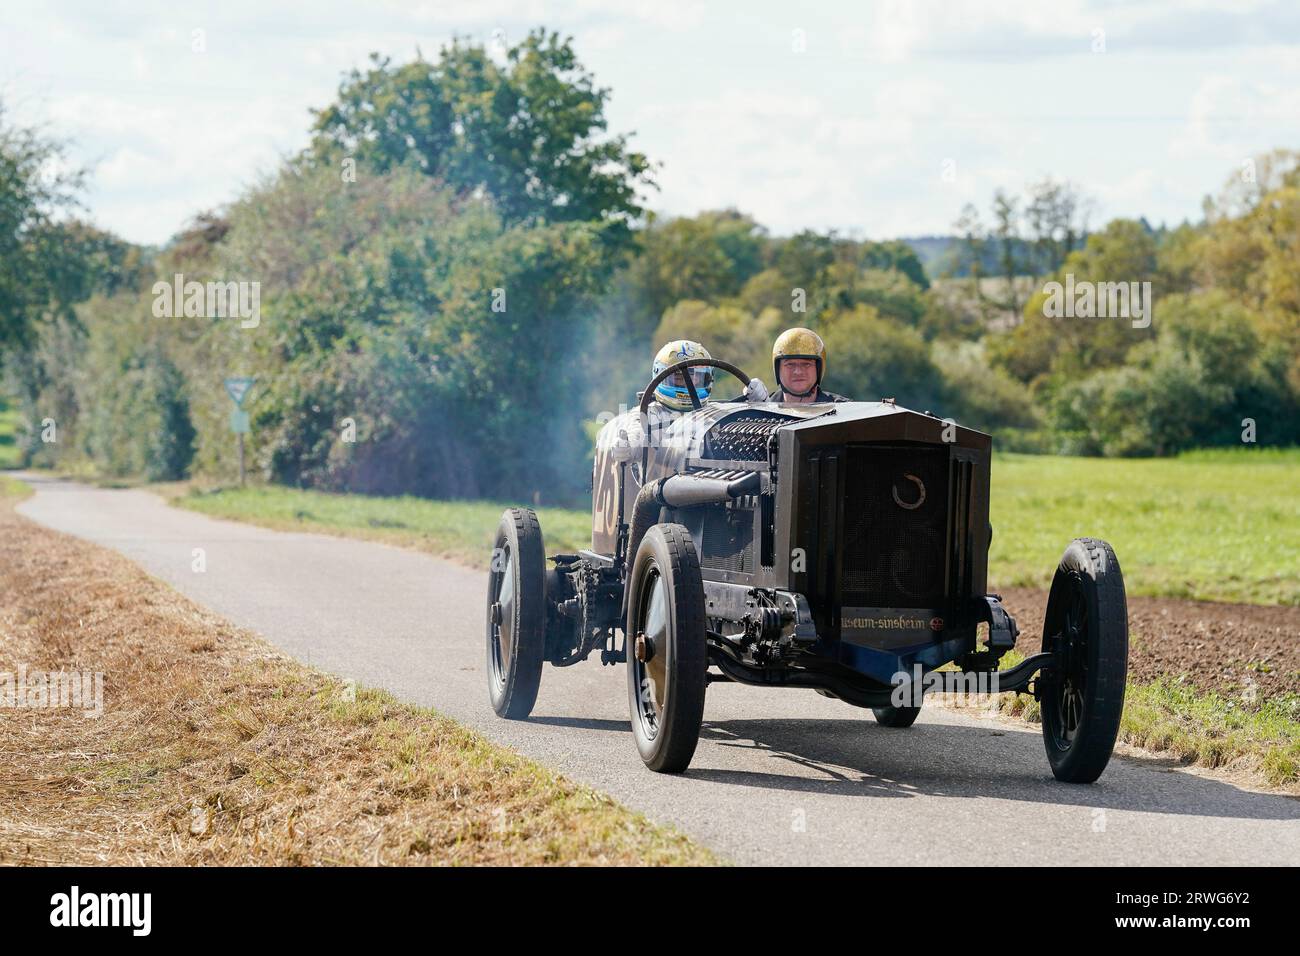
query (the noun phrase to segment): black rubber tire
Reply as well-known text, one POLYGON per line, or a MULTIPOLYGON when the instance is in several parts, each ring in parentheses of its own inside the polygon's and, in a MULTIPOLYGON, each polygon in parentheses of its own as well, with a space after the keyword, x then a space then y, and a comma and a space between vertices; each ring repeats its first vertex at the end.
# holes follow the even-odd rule
POLYGON ((921 706, 909 706, 897 707, 888 705, 883 707, 872 708, 876 720, 881 726, 900 729, 908 728, 915 722, 921 710, 921 706))
POLYGON ((1057 652, 1059 663, 1040 675, 1039 687, 1044 743, 1054 776, 1065 783, 1093 783, 1109 763, 1119 729, 1125 693, 1128 655, 1128 623, 1125 587, 1119 563, 1110 545, 1100 539, 1078 538, 1067 547, 1055 575, 1049 594, 1043 633, 1043 650, 1057 652))
POLYGON ((545 589, 546 562, 542 535, 537 517, 531 509, 511 508, 503 513, 495 538, 488 586, 486 627, 487 669, 490 702, 496 714, 506 719, 521 720, 528 718, 535 703, 539 688, 545 647, 546 604, 545 589), (494 604, 501 606, 500 621, 494 620, 494 604), (509 601, 501 601, 503 593, 509 593, 509 601))
POLYGON ((678 773, 687 769, 698 744, 706 691, 707 653, 704 591, 698 556, 688 529, 676 523, 651 526, 644 536, 633 560, 629 581, 627 630, 629 705, 633 735, 644 764, 655 772, 678 773), (656 630, 654 658, 645 664, 635 658, 636 637, 654 623, 651 604, 659 600, 661 623, 656 630))

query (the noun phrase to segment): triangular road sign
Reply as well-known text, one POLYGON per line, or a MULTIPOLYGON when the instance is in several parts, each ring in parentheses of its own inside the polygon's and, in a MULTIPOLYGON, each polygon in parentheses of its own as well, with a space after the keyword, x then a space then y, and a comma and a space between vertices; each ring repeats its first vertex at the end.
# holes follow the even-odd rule
POLYGON ((242 406, 242 402, 255 382, 253 377, 231 377, 225 379, 224 384, 229 395, 237 406, 242 406))

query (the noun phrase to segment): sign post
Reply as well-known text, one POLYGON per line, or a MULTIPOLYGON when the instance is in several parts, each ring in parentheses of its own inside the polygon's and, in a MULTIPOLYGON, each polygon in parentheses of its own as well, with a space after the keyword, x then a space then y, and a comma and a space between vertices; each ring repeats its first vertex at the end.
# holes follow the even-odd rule
POLYGON ((230 430, 237 435, 239 483, 242 488, 245 483, 245 464, 244 435, 250 431, 250 415, 242 409, 242 404, 256 380, 251 377, 228 377, 224 382, 228 394, 235 404, 235 408, 231 410, 230 421, 230 430))

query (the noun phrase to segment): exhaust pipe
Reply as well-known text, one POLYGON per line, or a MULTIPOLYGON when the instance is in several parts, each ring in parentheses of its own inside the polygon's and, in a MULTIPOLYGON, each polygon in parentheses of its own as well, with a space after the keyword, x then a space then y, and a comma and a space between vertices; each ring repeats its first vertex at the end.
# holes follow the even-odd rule
POLYGON ((661 481, 658 494, 661 501, 671 507, 687 507, 721 503, 749 494, 757 493, 761 486, 761 475, 757 472, 752 472, 742 477, 731 481, 715 478, 704 478, 687 475, 671 476, 661 481))

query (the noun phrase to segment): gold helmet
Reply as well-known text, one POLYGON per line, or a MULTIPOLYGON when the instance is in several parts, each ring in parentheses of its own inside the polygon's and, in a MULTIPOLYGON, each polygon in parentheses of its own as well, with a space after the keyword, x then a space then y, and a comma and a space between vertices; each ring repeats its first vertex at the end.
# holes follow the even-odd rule
POLYGON ((799 397, 817 391, 825 374, 826 352, 824 342, 818 334, 807 328, 797 327, 785 331, 777 339, 773 348, 773 369, 777 387, 783 388, 780 377, 780 362, 787 358, 796 358, 815 360, 817 372, 815 384, 808 392, 801 393, 799 397))

